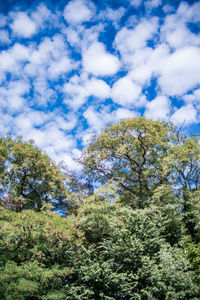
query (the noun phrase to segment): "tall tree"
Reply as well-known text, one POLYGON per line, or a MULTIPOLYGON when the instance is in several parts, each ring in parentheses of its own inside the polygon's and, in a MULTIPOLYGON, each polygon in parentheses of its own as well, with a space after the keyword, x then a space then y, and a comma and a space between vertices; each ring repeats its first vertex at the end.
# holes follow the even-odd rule
POLYGON ((131 201, 133 207, 142 208, 149 204, 150 199, 155 189, 160 185, 169 183, 178 186, 186 185, 186 187, 191 189, 197 187, 199 183, 199 172, 200 160, 199 162, 200 147, 197 138, 180 137, 176 128, 165 122, 153 121, 142 118, 125 119, 120 121, 120 123, 109 126, 98 136, 94 136, 89 146, 83 153, 81 161, 84 166, 84 170, 86 174, 95 180, 100 180, 101 182, 112 181, 116 182, 121 188, 121 200, 127 202, 131 201))
POLYGON ((55 203, 60 203, 66 199, 66 189, 64 183, 64 176, 59 170, 59 169, 51 159, 38 148, 34 145, 33 141, 25 142, 20 138, 16 140, 9 137, 5 138, 1 138, 0 143, 1 149, 0 156, 1 168, 2 170, 0 178, 1 190, 1 201, 4 205, 7 208, 19 211, 23 209, 30 208, 40 212, 43 203, 55 201, 55 203))

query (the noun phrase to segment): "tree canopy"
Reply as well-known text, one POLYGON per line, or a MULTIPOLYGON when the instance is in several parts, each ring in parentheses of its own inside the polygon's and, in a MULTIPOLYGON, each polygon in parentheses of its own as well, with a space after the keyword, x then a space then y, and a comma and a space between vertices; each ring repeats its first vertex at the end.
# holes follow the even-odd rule
POLYGON ((100 135, 93 137, 89 145, 83 152, 80 160, 83 166, 81 173, 77 174, 73 171, 61 172, 58 166, 31 141, 26 143, 22 139, 0 138, 0 187, 1 195, 0 218, 0 299, 5 300, 30 300, 103 299, 174 300, 200 299, 200 189, 199 184, 200 150, 199 137, 184 135, 175 127, 165 122, 153 121, 142 118, 122 119, 118 124, 112 124, 104 129, 100 135), (58 204, 68 212, 62 217, 54 211, 58 204))
POLYGON ((25 142, 19 137, 16 141, 10 137, 0 138, 0 158, 1 168, 0 183, 1 201, 4 202, 6 208, 21 211, 19 210, 30 208, 40 212, 43 203, 47 203, 55 200, 58 202, 66 198, 66 190, 64 184, 64 177, 52 160, 37 147, 33 143, 33 141, 25 142))
POLYGON ((190 190, 198 187, 199 183, 200 150, 198 137, 180 136, 179 131, 169 123, 148 120, 143 117, 140 118, 128 119, 123 120, 119 123, 106 127, 104 131, 98 136, 94 136, 88 148, 84 150, 81 160, 84 166, 85 173, 93 180, 99 180, 104 183, 109 180, 117 183, 121 188, 122 198, 126 198, 131 199, 132 203, 135 207, 142 208, 148 204, 155 189, 159 186, 165 184, 169 184, 174 187, 190 190))

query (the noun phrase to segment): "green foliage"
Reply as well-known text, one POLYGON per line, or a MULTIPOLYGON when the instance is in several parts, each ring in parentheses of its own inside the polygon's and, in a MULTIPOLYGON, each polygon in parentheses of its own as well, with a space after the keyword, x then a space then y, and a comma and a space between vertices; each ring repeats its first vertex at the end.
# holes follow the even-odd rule
POLYGON ((193 271, 193 275, 192 279, 196 286, 195 294, 196 294, 199 300, 200 296, 200 242, 196 243, 192 242, 191 240, 191 236, 184 236, 183 239, 183 243, 184 253, 190 264, 191 268, 193 271))
POLYGON ((82 158, 84 172, 80 174, 68 170, 63 167, 64 175, 60 173, 57 166, 31 142, 25 144, 21 139, 1 138, 0 143, 0 183, 1 201, 5 207, 0 207, 0 299, 5 300, 57 300, 73 299, 110 300, 118 299, 137 300, 200 300, 200 211, 199 168, 200 149, 198 137, 181 136, 177 129, 166 123, 139 118, 137 119, 124 119, 119 124, 108 126, 100 136, 94 137, 88 148, 84 150, 82 158), (66 204, 65 199, 67 195, 69 215, 63 218, 54 212, 53 200, 66 204), (99 188, 93 191, 92 182, 98 183, 99 188))
POLYGON ((174 195, 173 190, 171 185, 165 184, 166 185, 161 185, 155 189, 153 195, 151 199, 151 206, 156 212, 160 214, 160 220, 162 220, 162 233, 166 240, 171 245, 177 244, 181 240, 182 236, 185 232, 185 229, 183 221, 183 215, 182 211, 183 207, 183 199, 180 198, 174 195))
POLYGON ((61 201, 65 199, 66 195, 66 190, 64 184, 64 177, 57 167, 50 158, 34 145, 32 141, 28 143, 23 142, 20 137, 18 140, 14 140, 9 137, 7 138, 2 138, 0 142, 1 150, 0 157, 1 167, 3 170, 0 177, 1 193, 1 201, 6 208, 18 211, 29 208, 39 211, 44 203, 54 200, 61 201))
POLYGON ((85 151, 83 155, 82 162, 85 167, 85 172, 87 173, 95 179, 101 179, 106 180, 111 179, 119 184, 123 192, 125 191, 135 199, 137 203, 133 203, 134 206, 142 208, 146 203, 154 188, 160 183, 164 183, 167 179, 168 173, 164 168, 163 164, 163 160, 167 153, 170 146, 170 138, 172 135, 172 128, 166 124, 154 121, 148 121, 144 118, 137 119, 129 119, 123 120, 118 124, 106 128, 100 136, 94 137, 90 145, 85 151))
POLYGON ((117 183, 121 190, 121 202, 128 204, 135 208, 143 208, 150 204, 150 199, 155 189, 163 184, 172 184, 178 188, 181 186, 191 190, 197 187, 199 183, 200 149, 198 138, 185 137, 181 137, 176 129, 168 124, 163 122, 153 121, 142 118, 124 119, 118 124, 107 126, 100 136, 94 136, 88 148, 83 152, 82 161, 85 173, 95 180, 101 180, 101 182, 113 181, 117 183))
POLYGON ((181 249, 177 247, 171 247, 166 240, 163 234, 163 226, 166 226, 167 220, 161 218, 162 214, 154 209, 145 209, 135 210, 130 207, 126 207, 116 204, 108 204, 90 199, 89 202, 82 207, 77 217, 77 221, 81 230, 85 235, 82 246, 78 248, 74 258, 75 266, 73 270, 73 279, 68 286, 67 296, 71 299, 185 299, 192 298, 195 285, 192 281, 192 273, 181 249))
POLYGON ((0 291, 1 299, 46 299, 65 299, 65 282, 72 272, 71 268, 72 264, 72 252, 75 251, 77 236, 81 237, 81 233, 74 225, 72 220, 63 218, 50 211, 43 213, 39 213, 29 210, 17 213, 1 209, 0 214, 0 291))
POLYGON ((198 137, 182 136, 184 137, 178 137, 176 142, 171 148, 170 154, 167 160, 168 168, 170 168, 173 172, 174 181, 180 184, 183 189, 188 190, 192 190, 198 187, 200 183, 200 148, 199 143, 200 141, 198 137))
POLYGON ((183 206, 184 212, 184 221, 187 231, 188 235, 189 233, 193 240, 193 241, 200 242, 200 191, 198 188, 197 190, 190 192, 192 191, 186 192, 184 190, 184 208, 183 206))

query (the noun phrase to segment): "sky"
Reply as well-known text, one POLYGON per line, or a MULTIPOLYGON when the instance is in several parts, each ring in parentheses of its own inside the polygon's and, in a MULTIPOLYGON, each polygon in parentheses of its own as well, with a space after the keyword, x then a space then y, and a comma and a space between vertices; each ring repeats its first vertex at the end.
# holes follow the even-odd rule
POLYGON ((32 1, 0 0, 0 137, 9 134, 16 137, 22 135, 25 141, 31 139, 56 162, 63 161, 72 169, 79 169, 75 159, 81 155, 81 149, 87 146, 92 135, 100 133, 106 125, 124 118, 144 116, 152 120, 170 121, 179 126, 183 125, 185 131, 198 134, 200 126, 200 1, 128 0, 110 0, 32 1))

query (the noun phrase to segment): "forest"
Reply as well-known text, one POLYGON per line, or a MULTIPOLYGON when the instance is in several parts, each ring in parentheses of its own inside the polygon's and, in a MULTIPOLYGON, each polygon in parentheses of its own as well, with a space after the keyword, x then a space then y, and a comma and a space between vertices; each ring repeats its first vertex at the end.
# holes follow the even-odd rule
POLYGON ((14 138, 8 136, 0 138, 0 300, 48 300, 99 299, 112 300, 117 299, 150 300, 200 299, 200 142, 198 136, 186 134, 168 122, 154 121, 141 117, 123 119, 119 122, 108 126, 98 135, 93 136, 88 145, 82 152, 79 162, 81 166, 80 171, 69 170, 64 163, 56 164, 41 150, 35 145, 33 140, 24 141, 22 137, 14 138))

